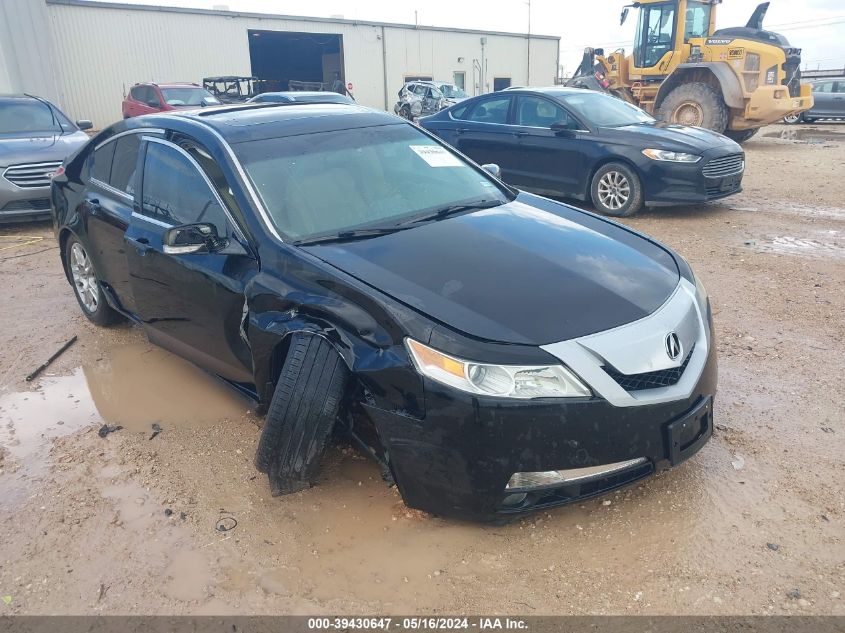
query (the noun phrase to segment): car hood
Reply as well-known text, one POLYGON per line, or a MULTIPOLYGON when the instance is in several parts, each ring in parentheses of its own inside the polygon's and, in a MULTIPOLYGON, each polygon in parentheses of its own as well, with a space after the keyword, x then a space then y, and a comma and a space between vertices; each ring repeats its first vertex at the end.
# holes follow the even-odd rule
POLYGON ((653 124, 637 124, 618 127, 606 127, 601 129, 604 136, 613 140, 647 148, 649 143, 658 145, 653 149, 664 149, 672 151, 682 151, 699 154, 709 150, 718 149, 739 153, 743 151, 737 143, 725 136, 703 128, 691 127, 668 123, 660 122, 653 124))
POLYGON ((653 313, 671 296, 679 281, 678 267, 672 255, 659 245, 623 227, 578 210, 522 192, 514 202, 422 225, 416 228, 361 241, 305 246, 306 251, 445 325, 470 336, 503 343, 541 345, 567 340, 624 325, 653 313))
POLYGON ((55 161, 62 161, 87 141, 88 137, 84 132, 78 131, 70 134, 46 133, 35 133, 25 137, 0 134, 0 166, 6 166, 16 164, 55 161))

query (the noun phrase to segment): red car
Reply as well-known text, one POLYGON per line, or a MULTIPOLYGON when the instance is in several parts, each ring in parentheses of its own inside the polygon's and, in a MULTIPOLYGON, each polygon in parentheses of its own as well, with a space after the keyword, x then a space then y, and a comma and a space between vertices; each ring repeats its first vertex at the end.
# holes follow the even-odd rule
POLYGON ((220 105, 220 101, 208 91, 196 84, 184 83, 158 84, 153 83, 137 83, 132 87, 122 103, 123 118, 128 118, 158 112, 196 108, 214 105, 220 105))

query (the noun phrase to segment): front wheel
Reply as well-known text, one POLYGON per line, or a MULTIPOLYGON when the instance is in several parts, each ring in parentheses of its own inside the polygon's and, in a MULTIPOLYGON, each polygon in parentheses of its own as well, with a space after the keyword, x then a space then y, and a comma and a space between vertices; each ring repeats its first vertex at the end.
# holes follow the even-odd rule
POLYGON ((76 298, 85 316, 97 325, 105 326, 113 324, 121 320, 121 316, 107 303, 100 283, 96 276, 91 260, 84 246, 76 237, 70 237, 65 246, 65 261, 74 289, 76 298))
POLYGON ((722 134, 726 130, 729 119, 729 110, 719 90, 710 84, 696 82, 680 85, 670 92, 661 104, 658 112, 659 118, 665 121, 682 125, 706 128, 722 134))
POLYGON ((289 494, 308 488, 316 473, 339 411, 348 380, 348 370, 343 360, 327 340, 317 335, 292 334, 290 346, 270 404, 256 454, 255 463, 257 470, 267 473, 273 495, 289 494))
POLYGON ((606 215, 616 217, 630 217, 637 213, 643 206, 644 198, 641 182, 635 172, 625 164, 619 163, 610 163, 600 168, 593 177, 591 185, 591 196, 594 205, 599 212, 606 215))
POLYGON ((791 115, 783 118, 783 123, 791 125, 797 124, 802 122, 804 117, 803 118, 803 113, 791 115))

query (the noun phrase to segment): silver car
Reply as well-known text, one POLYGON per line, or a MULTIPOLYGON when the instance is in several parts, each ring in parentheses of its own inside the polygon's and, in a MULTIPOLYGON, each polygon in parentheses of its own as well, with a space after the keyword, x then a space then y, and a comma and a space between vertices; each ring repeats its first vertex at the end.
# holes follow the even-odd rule
POLYGON ((28 221, 47 218, 50 214, 50 177, 62 164, 65 159, 88 141, 88 136, 83 130, 92 128, 92 122, 83 119, 74 123, 54 105, 41 98, 25 95, 0 95, 0 223, 28 221))

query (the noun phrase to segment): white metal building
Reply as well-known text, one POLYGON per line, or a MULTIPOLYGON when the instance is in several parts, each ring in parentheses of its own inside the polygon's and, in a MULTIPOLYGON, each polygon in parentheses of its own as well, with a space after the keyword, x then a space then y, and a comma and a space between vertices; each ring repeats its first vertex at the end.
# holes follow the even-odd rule
POLYGON ((554 83, 559 61, 559 37, 443 28, 336 19, 314 18, 72 0, 0 0, 0 92, 29 92, 55 101, 72 118, 88 118, 100 128, 120 118, 123 93, 135 82, 201 82, 204 77, 219 75, 254 75, 279 81, 279 89, 286 89, 288 79, 330 82, 338 71, 345 82, 352 84, 354 97, 364 105, 391 110, 403 83, 409 79, 426 78, 460 83, 471 96, 514 85, 548 85, 554 83))

